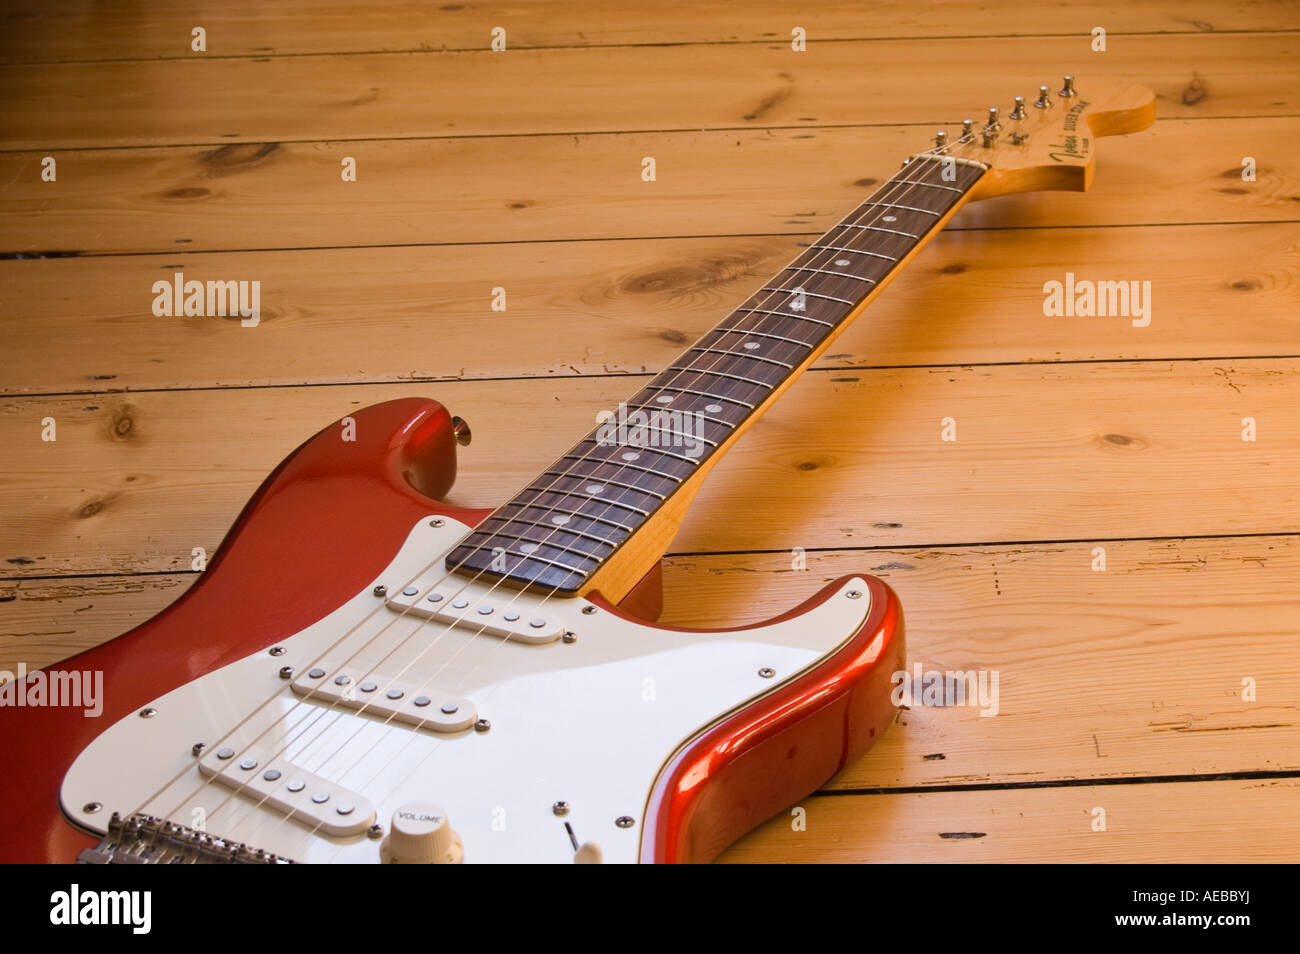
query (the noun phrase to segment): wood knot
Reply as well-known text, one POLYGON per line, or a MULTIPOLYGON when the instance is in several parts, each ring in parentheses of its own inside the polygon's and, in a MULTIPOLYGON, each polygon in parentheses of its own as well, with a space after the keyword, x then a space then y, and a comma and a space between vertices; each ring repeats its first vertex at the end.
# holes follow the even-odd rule
POLYGON ((954 263, 944 266, 940 271, 944 274, 961 274, 967 270, 967 266, 960 263, 954 263))
POLYGON ((1208 89, 1205 83, 1195 72, 1192 79, 1184 89, 1182 93, 1182 102, 1184 105, 1193 106, 1203 101, 1208 95, 1208 89))
POLYGON ((135 423, 136 408, 128 403, 118 407, 114 412, 110 420, 108 430, 109 436, 114 439, 123 441, 133 439, 135 432, 135 423))
POLYGON ((199 160, 204 169, 205 175, 210 177, 221 176, 243 171, 248 168, 258 165, 274 154, 280 147, 280 143, 233 143, 209 150, 200 151, 199 160))
POLYGON ((163 198, 175 201, 186 201, 200 199, 208 197, 211 193, 208 189, 200 187, 180 187, 168 190, 162 193, 163 198))

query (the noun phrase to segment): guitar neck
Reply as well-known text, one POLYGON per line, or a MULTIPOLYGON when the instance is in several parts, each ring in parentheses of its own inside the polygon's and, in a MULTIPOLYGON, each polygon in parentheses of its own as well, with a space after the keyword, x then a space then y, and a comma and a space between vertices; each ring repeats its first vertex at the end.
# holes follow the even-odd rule
POLYGON ((446 557, 448 570, 502 580, 509 585, 571 595, 598 590, 609 599, 620 599, 665 550, 703 476, 732 444, 825 349, 959 209, 988 167, 973 161, 925 154, 911 158, 897 174, 799 255, 617 409, 600 414, 600 424, 470 534, 446 557))

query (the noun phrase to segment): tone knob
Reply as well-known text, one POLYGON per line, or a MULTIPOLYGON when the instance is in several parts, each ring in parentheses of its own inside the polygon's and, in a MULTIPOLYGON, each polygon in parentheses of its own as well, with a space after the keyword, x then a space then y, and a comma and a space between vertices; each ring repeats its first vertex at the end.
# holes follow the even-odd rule
POLYGON ((446 813, 437 805, 427 802, 413 802, 400 807, 393 813, 389 835, 381 844, 381 859, 386 863, 415 864, 459 863, 463 862, 463 845, 460 837, 450 826, 446 813))

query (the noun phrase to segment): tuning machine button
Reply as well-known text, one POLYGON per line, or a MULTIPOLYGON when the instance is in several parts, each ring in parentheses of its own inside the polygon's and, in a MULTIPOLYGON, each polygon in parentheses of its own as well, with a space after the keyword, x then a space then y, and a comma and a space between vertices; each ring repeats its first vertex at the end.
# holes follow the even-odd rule
POLYGON ((1014 145, 1021 145, 1029 138, 1024 129, 1024 120, 1026 116, 1024 97, 1016 96, 1014 102, 1014 108, 1008 117, 1014 121, 1014 127, 1009 137, 1014 145))
POLYGON ((402 806, 394 812, 389 834, 380 845, 380 858, 386 863, 423 864, 463 863, 463 844, 459 835, 451 828, 446 814, 441 807, 429 802, 413 802, 402 806))
POLYGON ((983 146, 990 147, 994 144, 1001 129, 1001 125, 998 118, 999 112, 998 107, 990 107, 988 113, 988 121, 982 130, 983 146))

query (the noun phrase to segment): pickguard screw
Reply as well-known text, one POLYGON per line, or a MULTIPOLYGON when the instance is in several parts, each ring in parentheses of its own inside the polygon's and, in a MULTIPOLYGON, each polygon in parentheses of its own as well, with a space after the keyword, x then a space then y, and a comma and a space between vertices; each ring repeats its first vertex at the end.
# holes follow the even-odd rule
POLYGON ((440 518, 431 520, 429 525, 434 528, 439 528, 445 525, 445 520, 440 518))
POLYGON ((483 733, 487 732, 491 727, 490 721, 486 719, 480 719, 475 722, 474 727, 476 732, 483 733))
POLYGON ((567 631, 562 635, 562 640, 564 643, 571 644, 577 641, 577 635, 572 631, 567 631))
POLYGON ((385 585, 379 584, 374 587, 373 591, 373 595, 377 597, 382 597, 386 595, 387 589, 385 585))
POLYGON ((83 812, 89 814, 94 814, 100 812, 104 806, 101 803, 92 801, 83 806, 83 812))
POLYGON ((758 670, 758 675, 763 678, 773 678, 775 675, 775 670, 770 667, 764 667, 758 670))
POLYGON ((291 666, 284 666, 279 669, 279 677, 284 680, 289 680, 292 676, 294 671, 291 666))
POLYGON ((382 825, 376 823, 370 826, 367 832, 369 838, 373 840, 382 837, 384 831, 382 825))
POLYGON ((588 605, 583 608, 581 612, 585 615, 592 615, 597 612, 597 608, 592 605, 588 605))
POLYGON ((557 816, 563 816, 568 814, 569 810, 569 806, 567 802, 563 801, 558 801, 553 804, 552 809, 553 813, 557 816))
POLYGON ((630 816, 625 815, 616 819, 615 824, 620 828, 626 829, 631 827, 635 824, 635 820, 630 816))
POLYGON ((861 591, 851 590, 846 593, 846 597, 850 599, 859 599, 862 595, 861 591))
POLYGON ((139 711, 140 718, 152 718, 157 714, 158 710, 152 707, 147 707, 139 711))
POLYGON ((275 646, 268 651, 270 655, 276 657, 284 655, 286 651, 283 646, 275 646))
POLYGON ((199 757, 206 747, 206 743, 198 742, 193 745, 191 751, 193 756, 199 757))

